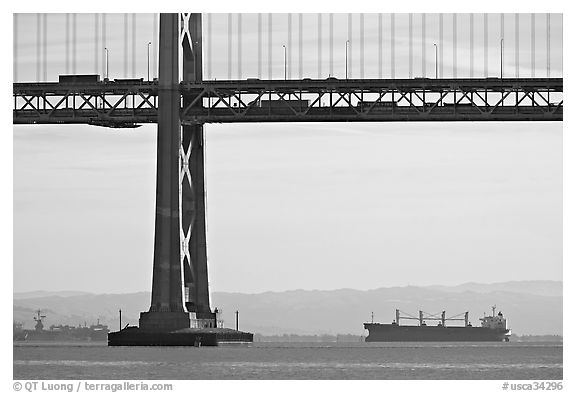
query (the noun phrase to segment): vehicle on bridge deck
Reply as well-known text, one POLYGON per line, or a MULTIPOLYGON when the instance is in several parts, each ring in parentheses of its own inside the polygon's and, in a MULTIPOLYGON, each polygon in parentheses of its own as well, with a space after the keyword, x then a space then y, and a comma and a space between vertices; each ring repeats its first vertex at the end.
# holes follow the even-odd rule
POLYGON ((59 75, 59 83, 100 83, 100 75, 96 74, 74 74, 72 75, 59 75))
MULTIPOLYGON (((470 103, 456 103, 458 104, 450 103, 444 103, 443 106, 446 107, 455 108, 453 107, 460 108, 469 108, 474 106, 474 104, 470 103)), ((481 105, 475 105, 478 106, 483 106, 481 105)))
POLYGON ((294 109, 305 109, 309 107, 309 100, 260 100, 260 108, 281 109, 289 108, 294 109))
POLYGON ((127 84, 142 83, 144 80, 144 78, 118 78, 114 79, 115 84, 116 83, 127 84))
POLYGON ((361 110, 366 112, 369 111, 376 111, 389 110, 393 108, 398 106, 396 101, 382 101, 376 102, 372 101, 362 101, 357 104, 357 108, 361 110))

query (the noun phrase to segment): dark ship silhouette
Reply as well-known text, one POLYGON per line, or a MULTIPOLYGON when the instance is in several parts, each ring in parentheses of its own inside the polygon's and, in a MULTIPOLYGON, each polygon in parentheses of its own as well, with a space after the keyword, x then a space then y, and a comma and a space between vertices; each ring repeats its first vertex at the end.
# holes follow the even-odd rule
POLYGON ((463 314, 458 315, 453 318, 446 318, 444 310, 440 317, 436 316, 425 317, 423 311, 419 311, 419 317, 405 316, 400 316, 400 310, 396 310, 396 319, 390 324, 372 323, 364 323, 364 328, 370 332, 364 341, 369 342, 400 342, 423 341, 450 341, 455 342, 478 341, 508 341, 511 333, 506 320, 501 312, 496 313, 496 306, 492 306, 492 316, 480 317, 481 327, 473 327, 468 319, 468 312, 463 313, 464 318, 455 318, 463 314), (419 325, 400 325, 400 319, 413 320, 418 320, 419 325), (463 326, 447 326, 445 321, 464 321, 463 326), (426 320, 438 321, 436 326, 426 324, 426 320))
POLYGON ((99 319, 95 325, 87 326, 85 322, 84 326, 56 325, 51 325, 48 329, 44 329, 44 325, 43 321, 47 315, 42 315, 41 310, 37 310, 36 314, 33 318, 36 324, 33 330, 29 329, 23 329, 21 323, 13 322, 13 341, 59 341, 63 342, 70 341, 92 341, 96 342, 101 341, 106 342, 109 330, 107 325, 100 324, 99 319))

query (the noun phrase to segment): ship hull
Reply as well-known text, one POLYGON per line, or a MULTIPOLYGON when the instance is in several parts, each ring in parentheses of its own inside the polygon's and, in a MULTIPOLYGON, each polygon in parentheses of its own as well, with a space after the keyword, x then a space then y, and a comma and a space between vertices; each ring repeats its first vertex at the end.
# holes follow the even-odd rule
POLYGON ((369 331, 369 335, 365 339, 366 342, 421 342, 425 341, 432 342, 461 342, 476 341, 491 342, 508 341, 509 329, 496 329, 477 327, 454 327, 432 326, 400 326, 393 324, 365 323, 364 327, 369 331))

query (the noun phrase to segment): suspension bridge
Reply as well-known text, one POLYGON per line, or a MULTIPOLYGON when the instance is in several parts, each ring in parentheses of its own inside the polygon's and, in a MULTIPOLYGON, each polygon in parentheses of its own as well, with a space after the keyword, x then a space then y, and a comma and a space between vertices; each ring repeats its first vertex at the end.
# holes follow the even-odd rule
POLYGON ((223 15, 171 14, 149 15, 143 29, 135 15, 53 15, 60 18, 58 32, 49 33, 50 17, 45 15, 14 15, 14 124, 88 124, 113 128, 136 127, 144 123, 158 123, 156 213, 151 309, 141 314, 140 327, 111 334, 110 345, 183 344, 168 333, 181 329, 195 329, 187 342, 190 346, 200 340, 248 340, 251 336, 205 330, 217 328, 216 314, 210 307, 207 275, 203 124, 241 122, 464 121, 562 121, 563 111, 561 70, 552 61, 554 23, 561 23, 561 15, 418 14, 356 14, 223 15), (78 18, 92 18, 93 35, 86 38, 87 22, 78 30, 78 18), (111 53, 122 53, 113 63, 123 73, 110 73, 111 53), (21 45, 23 31, 37 33, 25 37, 29 45, 21 45), (59 53, 55 66, 50 62, 49 53, 59 53), (62 38, 55 44, 47 43, 50 36, 62 38), (147 38, 138 42, 140 29, 147 38), (143 48, 147 67, 142 67, 143 48), (519 43, 529 42, 529 50, 519 43))

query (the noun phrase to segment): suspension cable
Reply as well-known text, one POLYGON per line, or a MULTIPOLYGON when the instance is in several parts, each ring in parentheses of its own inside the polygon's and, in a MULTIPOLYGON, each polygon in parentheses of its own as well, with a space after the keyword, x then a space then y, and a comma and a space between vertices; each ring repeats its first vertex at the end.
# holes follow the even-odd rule
POLYGON ((409 12, 409 22, 408 20, 409 28, 409 79, 413 78, 413 14, 409 12))
POLYGON ((360 23, 359 21, 360 27, 360 78, 363 79, 365 70, 364 67, 364 46, 365 42, 364 29, 364 13, 360 13, 360 23))
POLYGON ((13 82, 17 82, 18 80, 17 69, 18 71, 18 18, 18 14, 14 12, 13 17, 13 82))
POLYGON ((288 12, 287 19, 287 43, 286 47, 287 55, 286 53, 287 59, 287 79, 291 79, 291 63, 292 41, 292 14, 288 12))
POLYGON ((258 50, 257 57, 258 61, 257 68, 257 74, 259 79, 262 78, 262 14, 258 12, 258 50))
POLYGON ((77 64, 77 14, 73 12, 72 17, 72 74, 76 74, 77 64))
POLYGON ((458 73, 457 72, 457 14, 453 12, 453 62, 452 60, 453 66, 453 78, 457 78, 458 73))
POLYGON ((124 26, 123 24, 124 30, 124 43, 123 41, 124 46, 123 57, 124 57, 123 66, 123 77, 126 78, 128 77, 128 27, 129 29, 128 22, 128 15, 129 14, 125 13, 123 14, 124 18, 124 26))
POLYGON ((232 14, 230 13, 229 12, 227 16, 228 18, 227 32, 228 53, 227 59, 228 61, 228 80, 232 80, 232 14))
POLYGON ((421 16, 422 20, 422 77, 426 77, 426 14, 424 13, 423 12, 421 16))
POLYGON ((469 52, 470 58, 470 78, 474 78, 474 14, 470 12, 469 17, 469 24, 470 32, 469 36, 470 40, 470 48, 469 52))
POLYGON ((487 78, 488 76, 488 14, 484 12, 483 17, 483 36, 484 50, 483 54, 484 60, 484 77, 487 78))
POLYGON ((535 14, 531 12, 531 77, 534 78, 535 76, 535 14))
POLYGON ((95 12, 94 17, 94 72, 95 74, 99 74, 99 53, 100 55, 99 48, 99 14, 95 12))
POLYGON ((547 78, 550 78, 550 26, 550 13, 546 13, 546 48, 547 74, 547 78))
POLYGON ((268 13, 268 79, 272 79, 272 39, 273 41, 272 32, 272 13, 268 13))
POLYGON ((242 46, 241 48, 242 43, 241 39, 242 33, 242 13, 238 13, 237 16, 237 58, 238 66, 237 64, 238 70, 238 80, 242 79, 242 46))
POLYGON ((136 25, 137 27, 136 20, 136 14, 132 12, 131 16, 132 22, 131 28, 132 26, 132 37, 131 35, 132 50, 131 52, 132 58, 131 62, 132 66, 132 77, 135 78, 136 76, 136 25))
POLYGON ((515 74, 516 78, 519 78, 519 13, 515 13, 515 74))
POLYGON ((299 12, 299 39, 298 37, 299 44, 298 42, 299 50, 299 79, 302 79, 303 75, 303 14, 299 12))
POLYGON ((382 13, 379 13, 378 16, 378 78, 382 80, 382 40, 383 36, 382 29, 382 13))
POLYGON ((334 14, 330 12, 329 17, 329 72, 332 77, 334 74, 334 65, 333 67, 334 59, 334 41, 333 37, 334 33, 333 18, 334 14))
POLYGON ((318 79, 322 79, 322 14, 318 12, 318 32, 317 37, 318 41, 317 45, 318 53, 318 79))
POLYGON ((47 18, 48 16, 46 13, 42 14, 43 18, 43 35, 42 33, 43 43, 42 47, 43 51, 43 81, 47 81, 48 80, 47 73, 47 62, 48 64, 47 55, 47 46, 48 26, 48 22, 47 18))

